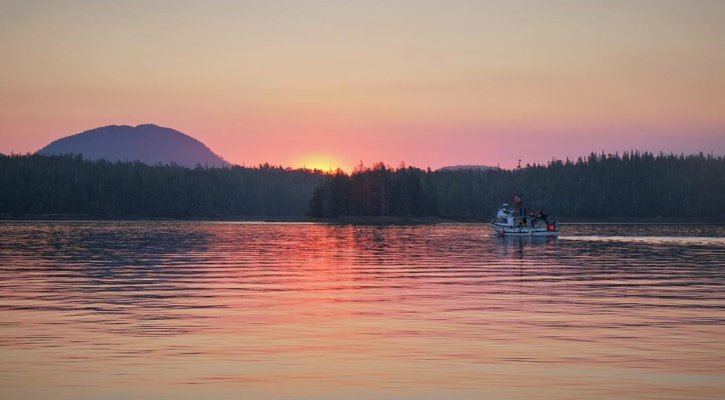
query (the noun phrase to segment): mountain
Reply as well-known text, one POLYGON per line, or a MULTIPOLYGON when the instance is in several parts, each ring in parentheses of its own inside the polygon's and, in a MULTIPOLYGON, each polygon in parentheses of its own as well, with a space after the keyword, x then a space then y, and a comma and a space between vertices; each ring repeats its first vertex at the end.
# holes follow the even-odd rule
POLYGON ((164 164, 172 164, 192 168, 198 165, 206 167, 221 167, 229 165, 226 161, 212 152, 208 147, 201 142, 185 134, 175 130, 151 124, 145 124, 136 126, 114 125, 97 128, 56 140, 37 152, 42 155, 81 154, 85 159, 94 160, 103 159, 111 161, 140 161, 149 165, 164 164))
POLYGON ((455 166, 449 166, 443 167, 438 169, 438 171, 459 171, 472 170, 479 171, 494 170, 499 169, 499 167, 495 167, 483 165, 457 165, 455 166))

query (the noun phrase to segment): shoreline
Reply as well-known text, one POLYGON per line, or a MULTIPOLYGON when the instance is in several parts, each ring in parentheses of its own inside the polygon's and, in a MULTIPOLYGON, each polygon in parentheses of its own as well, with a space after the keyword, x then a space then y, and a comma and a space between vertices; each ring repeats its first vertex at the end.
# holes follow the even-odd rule
MULTIPOLYGON (((348 216, 336 218, 317 218, 302 216, 237 216, 197 217, 179 218, 136 216, 131 215, 121 216, 107 216, 80 214, 36 214, 19 216, 0 215, 0 222, 145 222, 239 222, 262 223, 315 223, 339 225, 425 225, 459 223, 464 224, 489 224, 491 219, 477 218, 408 217, 382 216, 348 216)), ((558 223, 562 225, 578 225, 657 224, 720 225, 725 223, 725 217, 705 219, 701 218, 676 218, 666 217, 656 218, 572 218, 558 218, 558 223)))

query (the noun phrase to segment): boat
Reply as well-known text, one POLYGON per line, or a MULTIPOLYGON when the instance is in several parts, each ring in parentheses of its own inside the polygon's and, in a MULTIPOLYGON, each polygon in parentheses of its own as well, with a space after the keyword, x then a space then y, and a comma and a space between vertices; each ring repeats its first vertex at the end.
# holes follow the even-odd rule
POLYGON ((559 231, 557 223, 542 211, 539 210, 528 212, 523 203, 522 196, 515 194, 513 197, 515 206, 511 207, 506 203, 502 204, 496 215, 496 219, 490 224, 495 234, 502 236, 557 236, 559 231))

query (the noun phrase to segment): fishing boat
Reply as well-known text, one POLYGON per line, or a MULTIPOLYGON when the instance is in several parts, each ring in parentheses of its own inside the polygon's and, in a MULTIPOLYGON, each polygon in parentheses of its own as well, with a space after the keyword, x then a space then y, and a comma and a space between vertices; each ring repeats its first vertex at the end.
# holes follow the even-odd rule
POLYGON ((537 211, 528 212, 523 203, 522 196, 518 195, 514 195, 514 206, 510 207, 507 203, 502 204, 501 208, 497 212, 496 219, 490 224, 494 232, 500 236, 557 236, 559 231, 557 223, 542 211, 536 210, 537 211))

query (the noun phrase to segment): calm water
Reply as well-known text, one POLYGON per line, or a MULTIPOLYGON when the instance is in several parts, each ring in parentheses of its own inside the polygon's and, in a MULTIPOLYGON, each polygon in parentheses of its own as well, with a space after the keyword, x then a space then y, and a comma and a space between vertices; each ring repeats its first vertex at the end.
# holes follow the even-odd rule
POLYGON ((672 225, 567 225, 557 240, 513 240, 490 237, 485 227, 461 224, 391 227, 245 223, 81 222, 2 223, 0 230, 0 399, 131 399, 142 398, 235 399, 248 398, 275 399, 725 399, 725 226, 672 225))

